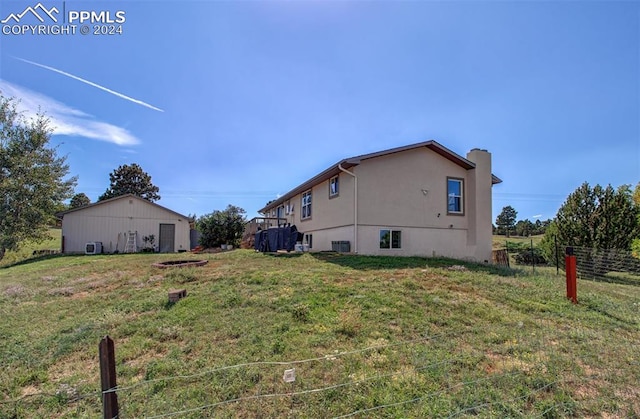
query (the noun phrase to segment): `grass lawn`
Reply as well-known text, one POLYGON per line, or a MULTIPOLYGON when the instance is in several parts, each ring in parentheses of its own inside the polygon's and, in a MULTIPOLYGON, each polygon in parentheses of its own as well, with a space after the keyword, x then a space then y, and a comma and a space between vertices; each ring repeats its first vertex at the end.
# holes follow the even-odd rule
POLYGON ((41 242, 26 241, 18 251, 7 251, 5 255, 0 262, 0 267, 8 266, 32 258, 34 251, 43 250, 52 250, 59 251, 61 248, 61 229, 50 228, 49 231, 49 238, 41 242))
POLYGON ((509 247, 523 246, 529 248, 531 244, 532 240, 535 247, 542 241, 544 235, 538 235, 529 237, 515 236, 507 237, 504 235, 493 235, 492 245, 493 249, 503 249, 507 247, 507 242, 509 242, 509 247))
POLYGON ((555 270, 513 271, 443 259, 372 257, 325 254, 263 255, 245 249, 212 255, 179 255, 179 259, 202 257, 210 262, 203 267, 161 270, 150 265, 157 261, 176 259, 178 255, 59 256, 0 269, 0 418, 55 417, 98 417, 101 413, 98 343, 107 334, 115 340, 120 417, 470 417, 631 417, 640 415, 640 286, 578 281, 578 306, 566 301, 563 278, 554 276, 555 270), (168 303, 167 291, 185 287, 188 296, 174 304, 168 303), (295 370, 295 382, 284 381, 285 370, 295 370))

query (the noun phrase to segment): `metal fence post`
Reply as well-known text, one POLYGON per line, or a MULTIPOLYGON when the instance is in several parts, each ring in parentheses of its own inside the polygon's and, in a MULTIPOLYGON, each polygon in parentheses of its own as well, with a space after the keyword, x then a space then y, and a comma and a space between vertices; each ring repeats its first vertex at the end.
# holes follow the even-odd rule
POLYGON ((566 284, 567 290, 567 298, 571 300, 575 304, 577 304, 577 280, 576 261, 576 257, 574 253, 573 247, 567 247, 565 257, 566 284))
POLYGON ((507 257, 507 267, 510 268, 510 263, 509 248, 509 244, 508 240, 505 240, 505 245, 507 257))
POLYGON ((555 255, 556 271, 556 275, 559 275, 559 256, 557 239, 557 235, 554 235, 554 241, 555 255))
POLYGON ((534 252, 533 239, 531 239, 531 252, 532 266, 532 270, 535 275, 535 257, 534 252))
POLYGON ((101 383, 103 407, 103 419, 113 419, 118 417, 119 411, 116 389, 116 376, 115 355, 114 342, 109 336, 105 336, 100 342, 99 347, 99 352, 101 379, 101 383))

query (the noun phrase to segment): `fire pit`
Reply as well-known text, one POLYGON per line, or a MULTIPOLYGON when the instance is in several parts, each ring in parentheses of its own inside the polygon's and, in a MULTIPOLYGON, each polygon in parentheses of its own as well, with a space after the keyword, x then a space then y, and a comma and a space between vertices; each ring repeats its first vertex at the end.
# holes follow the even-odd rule
POLYGON ((202 266, 208 263, 208 260, 178 260, 174 261, 170 261, 158 262, 151 265, 154 267, 160 268, 162 269, 176 267, 191 267, 202 266))

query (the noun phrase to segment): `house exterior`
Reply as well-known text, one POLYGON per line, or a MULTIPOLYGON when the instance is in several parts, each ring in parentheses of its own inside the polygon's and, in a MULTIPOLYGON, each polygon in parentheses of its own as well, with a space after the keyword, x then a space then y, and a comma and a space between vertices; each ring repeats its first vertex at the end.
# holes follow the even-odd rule
POLYGON ((259 212, 266 216, 284 218, 304 233, 304 242, 311 251, 339 250, 369 255, 440 256, 479 261, 491 261, 492 245, 492 186, 502 181, 491 173, 491 154, 485 150, 473 149, 464 158, 434 141, 427 141, 410 145, 345 159, 337 163, 265 206, 259 212))
POLYGON ((134 195, 128 194, 63 212, 57 215, 62 218, 62 253, 84 253, 86 243, 101 242, 103 253, 124 252, 128 237, 134 237, 137 250, 144 246, 143 237, 154 235, 156 250, 167 253, 190 250, 190 226, 188 217, 134 195))

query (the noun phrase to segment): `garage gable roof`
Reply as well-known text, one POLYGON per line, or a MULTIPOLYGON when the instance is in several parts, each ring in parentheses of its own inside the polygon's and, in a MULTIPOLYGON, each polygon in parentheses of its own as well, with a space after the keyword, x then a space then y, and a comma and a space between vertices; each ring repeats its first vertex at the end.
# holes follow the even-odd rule
POLYGON ((136 195, 132 194, 127 194, 92 203, 88 205, 56 213, 56 216, 61 219, 67 214, 88 209, 94 207, 119 200, 124 199, 135 199, 169 212, 179 217, 189 220, 189 217, 157 204, 144 199, 136 195))

